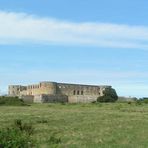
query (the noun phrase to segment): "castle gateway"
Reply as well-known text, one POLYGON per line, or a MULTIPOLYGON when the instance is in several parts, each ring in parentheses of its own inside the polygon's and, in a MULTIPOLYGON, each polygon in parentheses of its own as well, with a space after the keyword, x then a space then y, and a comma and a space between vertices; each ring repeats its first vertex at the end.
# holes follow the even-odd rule
POLYGON ((19 97, 30 101, 31 100, 36 103, 58 102, 63 102, 76 103, 80 102, 84 103, 96 101, 99 96, 103 96, 103 91, 107 88, 111 88, 111 86, 99 85, 101 86, 92 85, 88 85, 74 84, 62 83, 50 82, 46 81, 48 82, 41 82, 38 84, 25 86, 19 85, 10 85, 9 88, 8 92, 9 96, 17 96, 19 97))

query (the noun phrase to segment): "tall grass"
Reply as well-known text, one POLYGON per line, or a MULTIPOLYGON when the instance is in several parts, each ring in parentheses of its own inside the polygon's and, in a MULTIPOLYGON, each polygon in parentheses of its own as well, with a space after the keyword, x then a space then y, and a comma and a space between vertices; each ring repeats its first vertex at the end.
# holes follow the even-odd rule
POLYGON ((4 129, 1 129, 0 132, 0 147, 3 148, 26 148, 31 147, 35 144, 33 144, 33 140, 31 138, 32 133, 33 135, 34 129, 31 124, 24 123, 23 124, 21 120, 15 120, 14 124, 11 126, 4 129))

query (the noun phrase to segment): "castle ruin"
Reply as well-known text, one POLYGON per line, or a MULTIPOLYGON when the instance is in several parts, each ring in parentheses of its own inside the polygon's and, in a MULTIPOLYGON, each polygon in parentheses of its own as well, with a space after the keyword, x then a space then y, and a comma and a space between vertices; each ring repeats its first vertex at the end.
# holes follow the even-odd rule
POLYGON ((41 82, 38 84, 25 86, 19 85, 10 85, 8 91, 9 96, 17 96, 24 99, 25 100, 31 101, 37 103, 57 102, 61 102, 78 103, 83 102, 81 103, 86 103, 96 101, 99 96, 103 96, 103 91, 107 88, 111 88, 111 86, 101 85, 100 86, 92 85, 73 84, 64 83, 50 82, 46 81, 48 82, 41 82))

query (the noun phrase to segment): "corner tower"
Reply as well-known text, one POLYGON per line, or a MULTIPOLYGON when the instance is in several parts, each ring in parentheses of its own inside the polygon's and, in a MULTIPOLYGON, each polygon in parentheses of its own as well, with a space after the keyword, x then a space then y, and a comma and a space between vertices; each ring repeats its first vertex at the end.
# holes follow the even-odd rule
POLYGON ((47 94, 54 95, 57 93, 57 83, 55 82, 40 82, 39 86, 40 85, 41 94, 46 94, 49 95, 47 94))

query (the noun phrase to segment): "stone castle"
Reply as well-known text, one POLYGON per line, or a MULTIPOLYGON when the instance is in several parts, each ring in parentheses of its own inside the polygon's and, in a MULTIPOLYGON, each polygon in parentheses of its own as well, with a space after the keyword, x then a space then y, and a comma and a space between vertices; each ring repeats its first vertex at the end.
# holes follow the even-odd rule
POLYGON ((72 84, 63 83, 49 82, 41 82, 38 84, 25 86, 19 85, 10 85, 9 88, 8 92, 9 96, 17 96, 25 100, 31 101, 37 103, 56 102, 64 102, 75 103, 82 102, 84 103, 96 101, 99 96, 103 96, 103 91, 107 88, 111 88, 111 86, 102 85, 98 86, 94 85, 90 85, 72 84))

